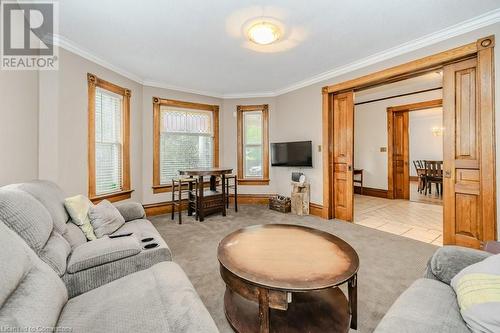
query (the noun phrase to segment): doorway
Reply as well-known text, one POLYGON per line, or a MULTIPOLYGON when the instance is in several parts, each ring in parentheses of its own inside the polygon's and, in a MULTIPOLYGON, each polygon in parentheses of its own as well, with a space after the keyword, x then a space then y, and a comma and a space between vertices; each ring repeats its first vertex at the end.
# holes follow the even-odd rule
POLYGON ((479 248, 482 241, 496 239, 496 213, 495 170, 493 90, 494 73, 493 68, 493 57, 494 37, 490 36, 460 47, 355 79, 323 88, 323 146, 330 149, 323 149, 323 217, 353 221, 353 133, 354 109, 353 100, 354 92, 380 85, 399 81, 431 71, 443 70, 444 148, 443 194, 443 216, 444 244, 454 244, 479 248))
POLYGON ((428 101, 395 106, 387 108, 388 150, 388 199, 399 199, 436 204, 442 204, 443 185, 443 133, 442 120, 443 116, 442 105, 442 98, 428 101))

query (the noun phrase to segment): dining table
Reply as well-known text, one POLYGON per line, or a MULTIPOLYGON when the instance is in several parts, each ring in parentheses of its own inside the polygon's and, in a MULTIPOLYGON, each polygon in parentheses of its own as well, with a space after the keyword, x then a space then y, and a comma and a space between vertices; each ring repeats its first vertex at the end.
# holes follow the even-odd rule
POLYGON ((217 191, 217 177, 221 177, 221 184, 224 185, 226 182, 225 176, 233 172, 232 168, 213 167, 211 168, 191 168, 178 170, 180 175, 192 178, 197 178, 196 196, 192 199, 197 201, 193 208, 192 204, 188 206, 188 215, 191 216, 193 212, 197 215, 200 222, 204 221, 205 215, 212 213, 221 212, 222 216, 226 216, 226 199, 225 186, 222 186, 220 191, 217 191), (205 177, 210 177, 209 185, 209 189, 205 189, 205 177))

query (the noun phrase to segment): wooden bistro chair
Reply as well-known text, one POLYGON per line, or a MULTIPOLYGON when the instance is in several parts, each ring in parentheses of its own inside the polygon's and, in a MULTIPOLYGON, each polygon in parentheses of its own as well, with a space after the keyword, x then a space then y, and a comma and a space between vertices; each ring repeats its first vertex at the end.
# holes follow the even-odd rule
POLYGON ((436 189, 438 196, 442 196, 443 174, 443 168, 442 170, 443 162, 441 161, 425 161, 425 180, 426 184, 425 189, 425 194, 426 196, 429 189, 429 194, 431 194, 431 189, 432 183, 436 183, 436 189))
POLYGON ((225 190, 226 196, 226 207, 229 208, 229 204, 230 200, 229 201, 230 196, 229 194, 231 189, 233 190, 234 198, 234 204, 235 212, 239 211, 238 210, 237 199, 237 177, 238 176, 230 174, 232 175, 226 175, 226 182, 225 187, 226 185, 226 192, 225 190))
MULTIPOLYGON (((177 208, 178 214, 179 224, 182 224, 182 202, 183 194, 186 193, 189 195, 187 197, 189 202, 191 196, 189 194, 194 192, 194 209, 196 213, 196 219, 198 219, 197 208, 197 194, 198 184, 197 179, 193 178, 184 178, 181 177, 177 178, 172 178, 172 187, 171 210, 171 219, 174 220, 176 207, 177 208)), ((188 202, 188 206, 192 203, 188 202)))
POLYGON ((419 160, 414 160, 413 163, 416 170, 416 173, 419 180, 418 188, 418 192, 421 193, 424 191, 425 187, 425 164, 423 161, 419 160))

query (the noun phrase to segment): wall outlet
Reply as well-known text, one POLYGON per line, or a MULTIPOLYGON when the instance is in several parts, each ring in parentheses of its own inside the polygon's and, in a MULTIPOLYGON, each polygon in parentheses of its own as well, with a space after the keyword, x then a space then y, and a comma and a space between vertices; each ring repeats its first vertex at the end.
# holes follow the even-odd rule
POLYGON ((387 147, 380 147, 380 152, 387 152, 387 147))
POLYGON ((318 152, 321 152, 322 148, 322 146, 320 145, 318 145, 318 152))

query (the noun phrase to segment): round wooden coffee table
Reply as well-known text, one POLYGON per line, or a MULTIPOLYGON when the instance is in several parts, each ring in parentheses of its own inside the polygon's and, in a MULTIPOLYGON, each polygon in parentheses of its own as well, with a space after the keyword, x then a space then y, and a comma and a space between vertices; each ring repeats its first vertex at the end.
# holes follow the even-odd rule
POLYGON ((357 273, 359 266, 359 258, 354 249, 347 243, 334 235, 318 230, 302 226, 279 224, 270 224, 247 227, 231 233, 220 242, 218 249, 221 275, 226 284, 224 299, 225 314, 231 326, 238 332, 347 332, 350 328, 357 329, 357 273), (348 300, 338 286, 348 282, 348 300))

